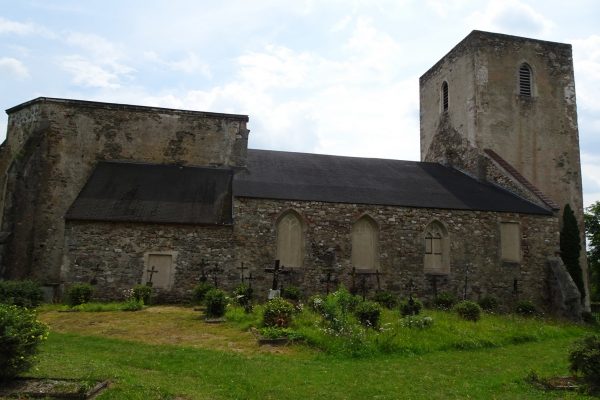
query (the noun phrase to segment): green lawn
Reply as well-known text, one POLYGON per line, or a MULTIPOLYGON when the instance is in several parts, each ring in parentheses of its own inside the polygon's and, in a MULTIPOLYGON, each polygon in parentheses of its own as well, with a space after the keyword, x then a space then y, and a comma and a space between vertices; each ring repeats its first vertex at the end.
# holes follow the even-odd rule
POLYGON ((439 313, 436 330, 408 333, 421 336, 415 339, 420 346, 429 343, 437 344, 428 351, 417 351, 355 359, 347 356, 326 354, 300 346, 285 349, 259 348, 248 333, 239 331, 232 324, 210 325, 203 323, 191 309, 172 307, 152 307, 141 312, 73 313, 44 312, 41 316, 51 327, 50 337, 43 346, 38 367, 31 375, 50 377, 111 379, 111 388, 100 395, 99 399, 397 399, 495 399, 540 399, 587 398, 581 394, 566 392, 545 392, 534 388, 523 380, 532 369, 542 376, 566 375, 568 347, 576 339, 590 330, 572 325, 488 317, 469 328, 480 332, 475 334, 454 327, 439 313), (472 335, 492 340, 494 335, 486 326, 496 329, 496 335, 505 339, 490 343, 494 347, 459 350, 454 346, 438 346, 441 341, 432 339, 447 330, 451 337, 463 340, 472 335), (525 343, 515 344, 505 332, 509 325, 524 330, 525 343))

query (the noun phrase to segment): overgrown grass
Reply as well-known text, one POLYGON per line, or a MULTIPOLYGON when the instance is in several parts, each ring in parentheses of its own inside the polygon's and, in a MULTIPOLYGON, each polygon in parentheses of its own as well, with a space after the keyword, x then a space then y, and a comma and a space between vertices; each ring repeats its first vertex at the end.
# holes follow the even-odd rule
POLYGON ((306 310, 296 316, 295 329, 303 333, 311 345, 325 351, 321 352, 299 345, 282 348, 259 346, 247 329, 260 323, 260 307, 248 315, 240 308, 229 308, 226 324, 205 324, 199 312, 183 307, 149 307, 140 312, 66 313, 45 310, 39 317, 51 327, 50 339, 43 345, 38 370, 31 372, 34 376, 112 380, 111 388, 99 396, 99 400, 116 399, 186 399, 310 399, 314 398, 341 399, 437 399, 460 398, 487 399, 588 399, 579 393, 541 391, 526 383, 525 378, 532 370, 541 376, 568 375, 568 350, 574 340, 590 332, 590 328, 571 324, 522 317, 486 315, 477 323, 462 320, 450 312, 426 311, 434 320, 433 326, 423 329, 405 327, 397 312, 383 312, 384 333, 365 330, 364 344, 369 357, 353 358, 339 337, 326 335, 316 315, 306 310))
MULTIPOLYGON (((536 318, 527 318, 514 315, 502 315, 484 314, 478 322, 465 321, 452 312, 428 310, 423 314, 431 317, 434 321, 432 326, 425 328, 410 327, 407 319, 400 316, 398 311, 383 310, 381 329, 377 330, 361 328, 355 321, 350 321, 350 328, 343 332, 332 332, 323 325, 320 316, 305 308, 301 313, 296 315, 292 328, 305 338, 307 343, 330 354, 350 356, 372 356, 380 354, 393 354, 416 355, 448 350, 468 350, 503 347, 507 345, 579 336, 585 333, 589 328, 568 323, 536 318)), ((242 329, 247 329, 251 326, 260 326, 260 307, 251 314, 244 314, 242 309, 232 308, 226 315, 242 329)))
POLYGON ((41 312, 49 311, 74 312, 102 312, 125 311, 130 311, 126 310, 127 306, 132 303, 126 301, 124 302, 91 302, 80 304, 75 306, 71 306, 62 304, 45 304, 37 309, 41 312))

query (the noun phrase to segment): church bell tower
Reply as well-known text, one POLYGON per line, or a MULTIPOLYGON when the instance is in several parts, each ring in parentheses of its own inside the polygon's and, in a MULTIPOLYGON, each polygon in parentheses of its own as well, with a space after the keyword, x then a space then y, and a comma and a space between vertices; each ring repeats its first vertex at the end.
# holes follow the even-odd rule
POLYGON ((479 31, 473 31, 420 78, 420 120, 421 160, 438 162, 452 166, 481 179, 485 179, 485 163, 501 160, 523 177, 548 200, 547 204, 561 215, 566 203, 574 210, 582 237, 582 254, 580 260, 587 289, 587 264, 585 254, 583 215, 582 186, 573 64, 571 45, 479 31))

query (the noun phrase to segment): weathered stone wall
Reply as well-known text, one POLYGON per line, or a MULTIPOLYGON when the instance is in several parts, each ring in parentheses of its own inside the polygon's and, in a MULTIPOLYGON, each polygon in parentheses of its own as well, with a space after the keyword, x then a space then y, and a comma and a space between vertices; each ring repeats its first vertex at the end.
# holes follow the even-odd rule
MULTIPOLYGON (((491 33, 474 31, 420 78, 421 120, 421 160, 445 162, 449 157, 445 153, 461 154, 461 147, 452 147, 457 140, 447 141, 444 132, 455 131, 462 139, 462 143, 479 150, 492 149, 510 164, 530 182, 561 207, 569 203, 576 214, 582 234, 582 247, 586 248, 583 233, 583 204, 574 76, 571 45, 491 33), (532 96, 520 96, 519 90, 518 68, 526 62, 532 69, 532 96), (439 112, 440 89, 443 80, 448 80, 450 93, 448 117, 439 112), (451 146, 443 153, 438 150, 444 146, 451 146)), ((586 253, 582 249, 581 259, 587 281, 586 253)), ((471 165, 470 173, 477 175, 479 166, 471 165)))
POLYGON ((95 297, 103 300, 123 298, 123 289, 128 289, 141 282, 145 270, 144 257, 145 253, 175 252, 173 287, 171 291, 155 290, 161 301, 180 301, 189 298, 193 287, 198 284, 202 273, 202 262, 205 262, 205 272, 212 268, 217 267, 225 272, 218 275, 218 285, 230 288, 239 281, 239 270, 235 269, 232 226, 203 226, 67 221, 65 239, 66 246, 62 273, 67 283, 82 282, 89 283, 95 279, 95 297))
MULTIPOLYGON (((336 278, 351 288, 351 235, 353 222, 366 213, 379 224, 379 247, 382 288, 406 295, 409 282, 413 280, 420 298, 431 298, 433 294, 432 280, 423 272, 424 254, 423 231, 432 220, 439 220, 448 229, 450 245, 450 276, 438 278, 437 290, 451 292, 462 298, 464 289, 465 275, 468 267, 467 297, 473 299, 488 294, 499 297, 506 307, 518 299, 529 299, 540 305, 546 301, 545 272, 546 258, 558 249, 558 222, 555 216, 539 216, 489 212, 428 209, 329 203, 268 200, 237 198, 234 205, 236 222, 234 230, 237 264, 242 261, 253 269, 253 276, 262 277, 254 283, 265 292, 271 283, 271 276, 264 274, 264 268, 272 265, 276 252, 275 223, 280 214, 292 208, 302 216, 305 227, 305 252, 303 268, 293 275, 292 282, 301 286, 308 293, 325 292, 324 269, 333 265, 336 278), (500 258, 500 223, 504 221, 515 221, 520 223, 522 259, 520 263, 505 263, 500 258), (518 282, 515 294, 515 278, 518 282)), ((371 291, 377 286, 373 277, 368 280, 371 291)))
POLYGON ((221 114, 77 101, 40 98, 8 110, 9 120, 7 135, 0 157, 0 176, 5 184, 2 231, 11 232, 5 250, 3 277, 10 278, 29 276, 47 283, 59 281, 63 253, 64 215, 84 185, 98 160, 127 160, 152 163, 180 163, 186 165, 211 165, 239 167, 245 165, 248 132, 246 128, 247 116, 221 114))

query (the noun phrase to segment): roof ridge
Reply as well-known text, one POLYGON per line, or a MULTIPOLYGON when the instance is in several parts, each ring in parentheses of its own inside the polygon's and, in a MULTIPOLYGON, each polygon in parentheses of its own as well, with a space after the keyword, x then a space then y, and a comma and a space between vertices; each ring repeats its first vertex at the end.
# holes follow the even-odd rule
POLYGON ((529 191, 533 193, 548 206, 552 209, 557 210, 561 208, 548 196, 539 189, 520 173, 519 171, 492 149, 484 149, 484 153, 488 155, 491 159, 495 161, 510 174, 521 184, 526 187, 529 191))

